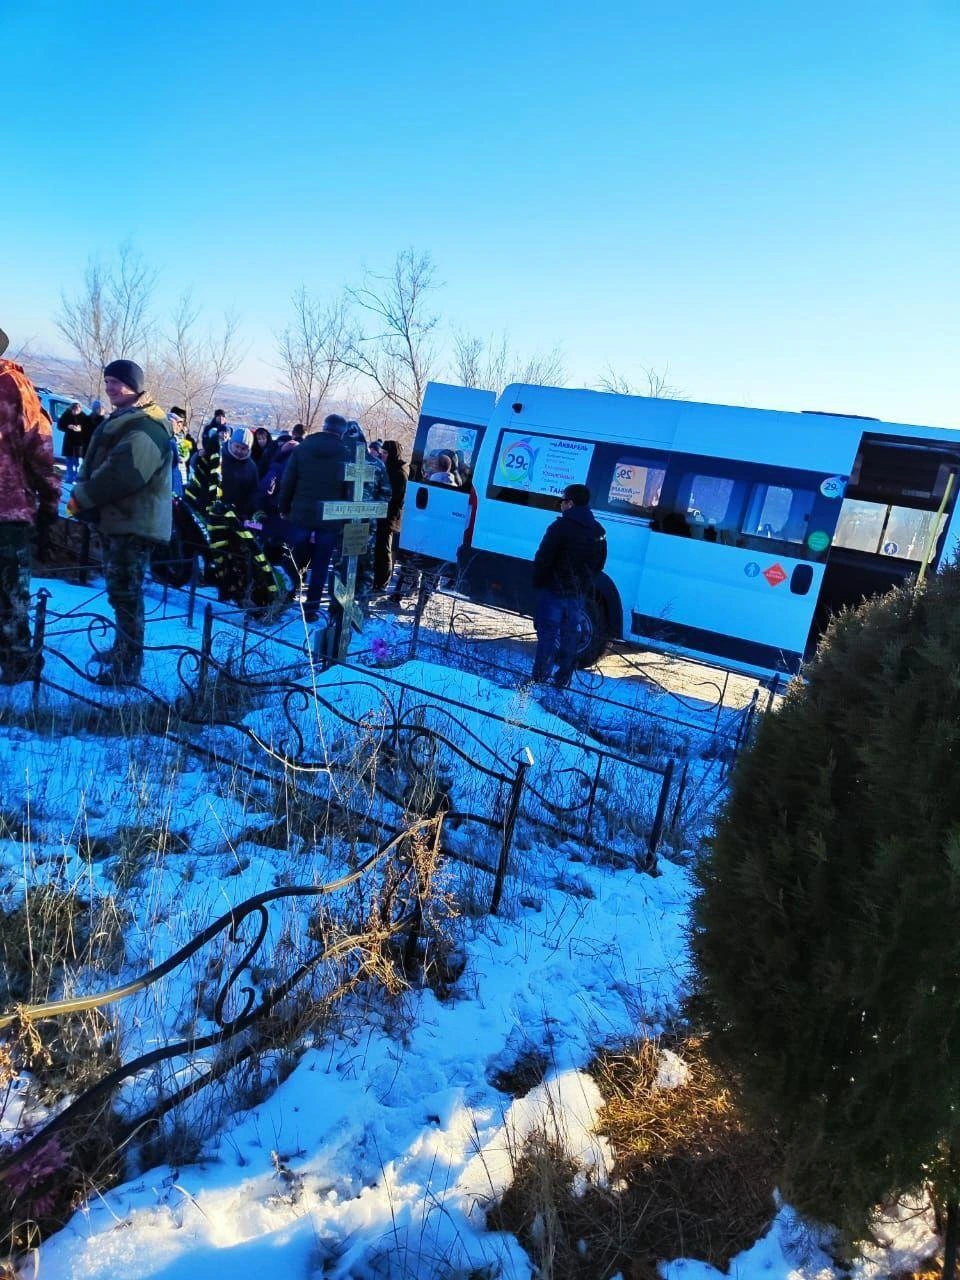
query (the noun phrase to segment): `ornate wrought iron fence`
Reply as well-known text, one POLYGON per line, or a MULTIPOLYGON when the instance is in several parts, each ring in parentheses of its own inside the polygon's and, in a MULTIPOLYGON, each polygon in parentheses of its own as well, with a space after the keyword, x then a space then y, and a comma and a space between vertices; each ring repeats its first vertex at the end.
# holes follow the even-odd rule
MULTIPOLYGON (((234 1040, 280 1009, 296 987, 321 965, 356 953, 357 965, 327 997, 328 1001, 353 986, 364 973, 371 947, 382 947, 403 935, 405 955, 412 955, 422 922, 424 897, 429 893, 422 859, 405 855, 404 846, 418 839, 428 843, 427 869, 434 867, 439 851, 442 815, 419 820, 382 845, 360 865, 343 876, 323 884, 287 886, 260 893, 231 908, 157 966, 111 990, 16 1009, 0 1016, 0 1033, 11 1033, 42 1021, 110 1007, 152 987, 219 943, 236 949, 236 956, 222 968, 225 973, 213 1002, 212 1031, 192 1035, 143 1053, 110 1071, 71 1102, 58 1115, 0 1159, 0 1184, 38 1155, 52 1138, 69 1130, 102 1103, 107 1103, 121 1084, 164 1062, 186 1059, 234 1040), (395 879, 387 912, 380 914, 376 924, 355 934, 321 936, 319 946, 304 957, 278 982, 258 992, 249 975, 268 938, 271 908, 281 901, 296 899, 314 901, 344 889, 369 875, 379 865, 399 856, 407 884, 395 879)), ((210 1064, 200 1077, 170 1094, 158 1096, 150 1110, 125 1124, 126 1134, 135 1133, 146 1120, 158 1117, 262 1047, 254 1037, 222 1065, 210 1064)))
MULTIPOLYGON (((200 645, 147 645, 148 654, 175 654, 175 696, 163 696, 141 684, 139 693, 183 723, 201 725, 210 721, 210 691, 224 691, 250 703, 269 701, 272 724, 270 741, 258 727, 221 710, 214 712, 219 733, 234 733, 256 747, 275 767, 303 774, 328 774, 338 766, 326 748, 314 759, 309 749, 321 713, 368 742, 375 736, 386 765, 400 765, 420 791, 428 784, 445 783, 459 772, 482 784, 472 789, 483 805, 463 808, 463 788, 446 786, 451 817, 503 832, 510 790, 516 781, 516 724, 506 717, 439 693, 426 694, 390 673, 339 662, 337 685, 293 678, 289 664, 279 669, 264 662, 262 649, 245 643, 253 628, 230 628, 216 629, 213 605, 205 604, 200 645), (489 744, 499 734, 504 746, 500 751, 489 744)), ((576 837, 586 845, 623 856, 625 848, 612 848, 595 823, 601 793, 621 791, 636 803, 646 798, 650 823, 640 865, 652 865, 664 830, 674 769, 672 759, 639 761, 583 738, 573 739, 538 726, 521 730, 538 766, 527 765, 519 815, 562 837, 576 837)), ((92 683, 113 633, 113 620, 94 613, 70 614, 68 632, 49 607, 49 593, 42 589, 37 602, 34 646, 47 665, 37 668, 33 689, 35 703, 44 684, 75 697, 76 691, 51 679, 49 659, 56 659, 75 675, 92 683), (83 666, 52 640, 68 636, 80 637, 88 657, 83 666)), ((398 799, 392 781, 375 770, 371 785, 394 804, 398 799)), ((82 695, 89 705, 111 707, 114 694, 99 692, 99 698, 82 695)), ((302 650, 293 649, 302 665, 306 661, 302 650)))
MULTIPOLYGON (((276 779, 289 774, 318 781, 348 767, 328 750, 316 750, 318 716, 337 724, 353 747, 363 743, 377 762, 369 777, 371 789, 385 802, 397 825, 382 822, 381 829, 395 833, 357 870, 326 884, 289 886, 252 897, 223 915, 160 965, 111 991, 14 1011, 0 1018, 0 1034, 14 1025, 108 1006, 149 988, 211 946, 224 944, 237 950, 214 1000, 213 1029, 144 1053, 109 1072, 52 1121, 0 1162, 0 1182, 42 1149, 45 1143, 112 1095, 119 1085, 153 1066, 238 1041, 237 1053, 224 1062, 225 1071, 256 1050, 255 1025, 281 1008, 297 986, 319 967, 362 946, 355 935, 321 944, 279 981, 261 993, 244 977, 265 944, 272 905, 288 899, 316 900, 357 881, 419 834, 428 831, 435 851, 458 857, 492 876, 490 911, 500 911, 516 832, 520 821, 620 857, 630 852, 639 866, 652 869, 664 829, 679 818, 687 775, 686 767, 674 790, 674 760, 640 761, 587 740, 570 738, 538 726, 519 729, 512 720, 446 695, 426 693, 384 670, 376 673, 351 663, 336 664, 337 681, 295 679, 289 662, 279 669, 266 660, 254 626, 216 628, 216 610, 206 603, 199 645, 153 645, 148 653, 172 655, 174 688, 165 695, 141 685, 137 694, 167 713, 161 732, 196 751, 276 779), (644 838, 609 844, 610 812, 628 803, 645 796, 650 816, 644 838), (471 823, 488 832, 492 846, 486 859, 441 847, 443 825, 471 823), (258 706, 258 722, 215 706, 216 751, 202 737, 211 720, 211 697, 225 687, 243 694, 243 706, 258 706), (223 735, 235 734, 261 761, 254 767, 229 754, 223 735), (410 811, 427 815, 409 820, 410 811)), ((113 620, 91 611, 57 614, 45 588, 37 596, 33 644, 37 658, 32 694, 35 708, 46 687, 108 713, 119 696, 93 684, 94 668, 113 635, 113 620), (57 662, 75 678, 67 684, 52 674, 57 662), (87 656, 81 662, 67 650, 77 641, 87 656)), ((413 860, 408 860, 414 881, 402 896, 403 910, 391 917, 375 940, 382 943, 406 930, 408 948, 422 921, 422 894, 413 860)), ((216 1076, 219 1067, 211 1064, 202 1076, 157 1100, 154 1113, 176 1105, 216 1076)), ((307 655, 291 645, 301 666, 307 655)))

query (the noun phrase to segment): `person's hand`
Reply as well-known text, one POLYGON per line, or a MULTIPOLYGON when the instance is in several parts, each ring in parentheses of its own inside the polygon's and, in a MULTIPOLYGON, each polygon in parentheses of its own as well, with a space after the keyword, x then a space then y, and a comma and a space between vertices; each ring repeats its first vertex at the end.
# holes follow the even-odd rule
POLYGON ((69 516, 76 518, 80 516, 81 508, 72 494, 71 496, 66 504, 66 511, 69 516))

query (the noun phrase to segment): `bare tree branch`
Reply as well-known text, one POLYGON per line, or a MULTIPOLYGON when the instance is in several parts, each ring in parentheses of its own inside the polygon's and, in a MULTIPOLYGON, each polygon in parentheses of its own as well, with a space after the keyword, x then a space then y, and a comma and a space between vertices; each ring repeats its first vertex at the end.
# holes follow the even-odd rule
POLYGON ((150 310, 156 281, 156 273, 129 241, 120 246, 116 260, 109 268, 93 258, 88 262, 81 288, 72 299, 61 295, 61 311, 56 319, 57 328, 77 355, 82 366, 87 398, 96 398, 102 394, 102 368, 110 360, 118 358, 134 359, 144 366, 149 366, 155 326, 150 310))
POLYGON ((304 286, 293 297, 294 319, 276 338, 281 371, 300 422, 309 430, 313 428, 325 399, 341 377, 349 342, 346 303, 343 297, 325 305, 309 294, 304 286))
POLYGON ((431 255, 409 248, 398 253, 391 275, 382 276, 367 273, 362 287, 348 290, 348 296, 360 313, 359 325, 351 335, 342 360, 342 365, 369 382, 374 390, 373 408, 385 401, 396 407, 406 420, 416 425, 425 387, 438 360, 434 336, 440 317, 428 310, 428 296, 438 287, 431 255))
POLYGON ((218 393, 230 375, 238 366, 244 354, 238 339, 239 318, 234 311, 226 311, 219 329, 210 328, 204 334, 199 328, 201 310, 188 290, 181 297, 174 312, 170 329, 165 337, 161 365, 156 378, 157 394, 175 401, 186 411, 188 428, 196 418, 204 420, 209 416, 218 393))
POLYGON ((509 336, 505 333, 487 340, 461 332, 454 332, 455 373, 461 385, 486 389, 499 392, 512 383, 563 386, 567 379, 562 351, 558 346, 545 353, 538 352, 525 360, 510 349, 509 336))
POLYGON ((638 386, 609 366, 599 381, 597 389, 616 394, 645 396, 650 398, 683 399, 687 398, 683 390, 669 383, 669 366, 665 366, 662 372, 656 370, 652 367, 639 366, 643 381, 638 386))

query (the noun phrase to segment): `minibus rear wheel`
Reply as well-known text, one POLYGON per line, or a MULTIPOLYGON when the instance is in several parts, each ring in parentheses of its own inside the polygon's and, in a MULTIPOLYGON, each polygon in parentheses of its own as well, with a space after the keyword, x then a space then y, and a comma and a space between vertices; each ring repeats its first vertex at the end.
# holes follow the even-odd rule
POLYGON ((606 649, 610 639, 610 630, 606 605, 602 599, 582 600, 578 622, 579 640, 576 663, 577 667, 581 669, 593 666, 602 656, 606 649))

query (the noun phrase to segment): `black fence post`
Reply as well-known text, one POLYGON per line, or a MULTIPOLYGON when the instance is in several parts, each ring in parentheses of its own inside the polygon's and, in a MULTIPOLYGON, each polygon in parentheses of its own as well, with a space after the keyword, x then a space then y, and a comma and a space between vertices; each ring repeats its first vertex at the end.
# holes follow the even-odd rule
POLYGON ((593 843, 593 819, 603 762, 603 756, 598 754, 596 767, 591 785, 585 824, 585 840, 589 843, 593 843))
POLYGON ((212 603, 208 602, 204 609, 203 627, 201 643, 201 654, 198 677, 197 695, 198 701, 206 696, 209 673, 209 666, 212 653, 213 616, 212 603))
POLYGON ((675 831, 680 818, 683 799, 685 794, 688 779, 689 767, 689 761, 685 761, 681 772, 671 816, 669 828, 671 832, 675 831))
POLYGON ((249 638, 250 622, 250 613, 244 612, 242 620, 241 646, 240 663, 240 674, 244 674, 247 651, 247 646, 249 638))
POLYGON ((417 600, 416 607, 413 611, 413 625, 410 629, 410 652, 407 659, 417 658, 417 647, 420 643, 420 624, 424 619, 424 612, 430 591, 430 584, 428 574, 425 569, 420 576, 420 587, 417 591, 417 600))
POLYGON ((312 657, 314 664, 322 670, 328 669, 337 650, 337 644, 339 631, 329 613, 326 613, 326 622, 317 622, 312 635, 312 657))
POLYGON ((715 721, 715 731, 719 729, 722 713, 726 704, 726 699, 730 678, 730 673, 728 670, 725 674, 722 688, 720 694, 715 721))
MULTIPOLYGON (((733 754, 734 760, 743 747, 749 742, 758 708, 760 691, 758 687, 753 691, 751 702, 742 714, 734 741, 733 754)), ((727 770, 723 770, 720 776, 724 776, 727 770)))
POLYGON ((779 674, 775 674, 769 684, 769 689, 765 712, 769 712, 773 704, 775 696, 779 690, 780 678, 779 674))
POLYGON ((194 626, 195 609, 199 576, 199 559, 195 552, 192 558, 191 574, 189 583, 188 602, 187 625, 192 630, 194 626))
POLYGON ((448 620, 447 631, 444 643, 443 650, 445 654, 449 653, 451 648, 454 631, 455 616, 459 600, 455 597, 448 597, 451 601, 451 606, 448 620))
POLYGON ((396 759, 399 759, 400 751, 400 736, 403 717, 404 705, 404 701, 406 690, 406 686, 401 684, 399 699, 394 712, 393 737, 393 747, 396 759))
POLYGON ((496 914, 500 905, 512 842, 527 772, 534 762, 534 757, 529 748, 523 747, 513 758, 517 768, 511 787, 507 810, 504 822, 503 834, 489 913, 496 914))
POLYGON ((31 649, 33 660, 32 683, 32 704, 35 711, 38 705, 43 665, 43 651, 45 636, 47 602, 51 594, 46 588, 40 588, 38 592, 33 635, 31 649))
POLYGON ((648 842, 648 853, 646 869, 650 869, 655 865, 657 853, 662 836, 667 804, 671 787, 675 764, 672 757, 668 762, 664 772, 655 818, 648 842))

